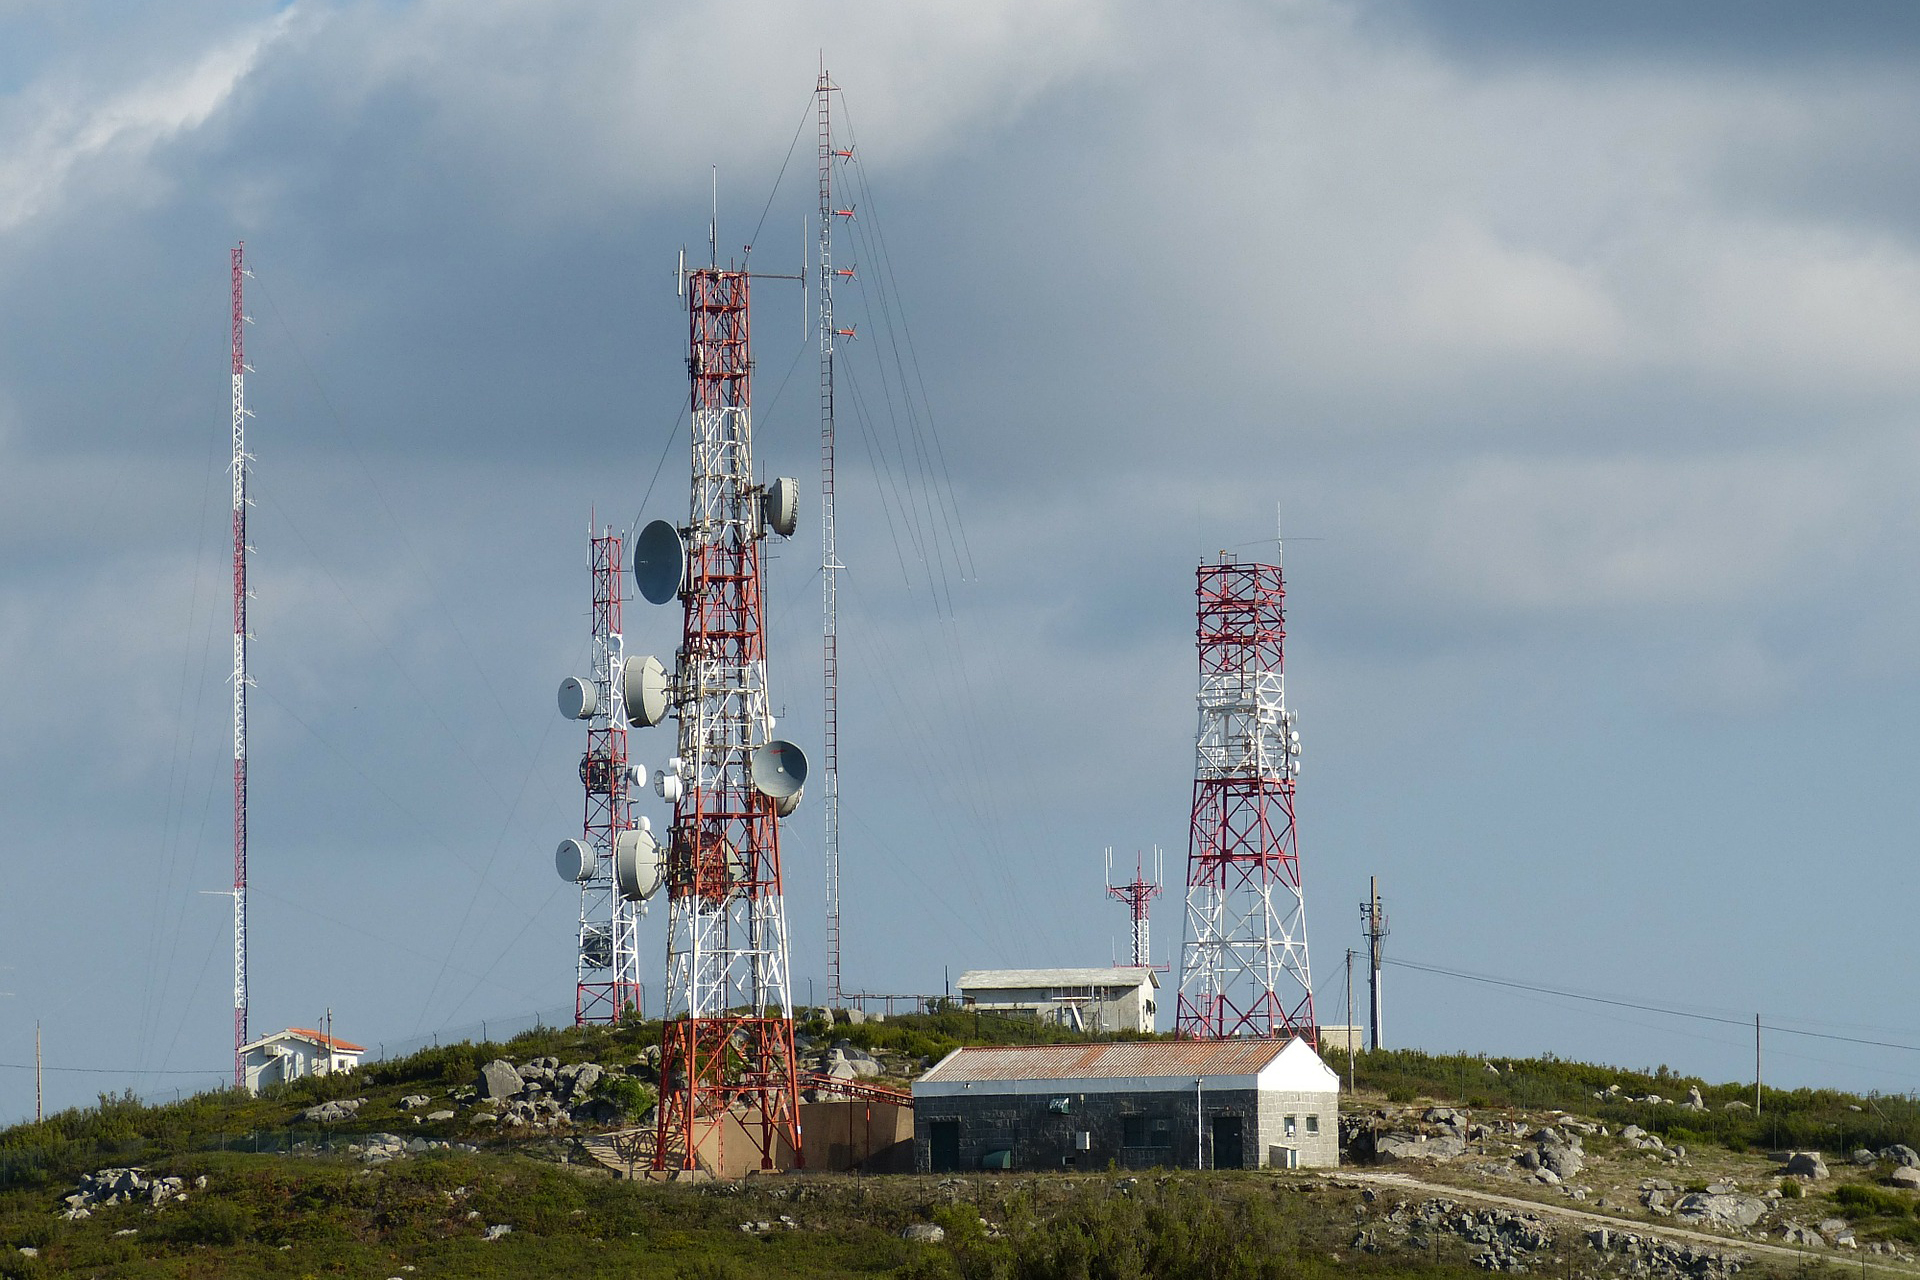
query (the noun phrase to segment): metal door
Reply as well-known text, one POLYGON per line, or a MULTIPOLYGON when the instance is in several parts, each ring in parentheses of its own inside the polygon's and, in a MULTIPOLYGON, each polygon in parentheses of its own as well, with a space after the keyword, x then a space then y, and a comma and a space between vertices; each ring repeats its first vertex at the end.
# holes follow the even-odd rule
POLYGON ((1239 1169, 1244 1167, 1243 1134, 1243 1118, 1236 1116, 1215 1116, 1212 1125, 1212 1143, 1213 1157, 1212 1166, 1216 1169, 1239 1169))

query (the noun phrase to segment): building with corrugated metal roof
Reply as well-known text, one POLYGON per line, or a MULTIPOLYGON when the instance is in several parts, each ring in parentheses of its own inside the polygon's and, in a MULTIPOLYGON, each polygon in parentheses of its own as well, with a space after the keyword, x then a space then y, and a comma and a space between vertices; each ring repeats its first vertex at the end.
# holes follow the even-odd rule
POLYGON ((1167 1041, 1031 1046, 970 1046, 955 1050, 913 1084, 916 1169, 932 1173, 988 1169, 1032 1169, 1333 1167, 1338 1164, 1339 1077, 1304 1039, 1285 1041, 1167 1041))
POLYGON ((1119 967, 965 971, 957 983, 963 1005, 985 1011, 1032 1016, 1039 1020, 1083 1031, 1154 1031, 1158 977, 1151 968, 1119 967))

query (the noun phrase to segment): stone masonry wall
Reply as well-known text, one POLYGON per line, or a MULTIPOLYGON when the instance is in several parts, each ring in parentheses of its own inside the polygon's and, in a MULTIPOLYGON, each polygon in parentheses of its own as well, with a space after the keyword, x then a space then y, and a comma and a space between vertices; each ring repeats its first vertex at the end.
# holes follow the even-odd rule
MULTIPOLYGON (((914 1110, 916 1170, 932 1173, 931 1125, 940 1121, 959 1121, 958 1171, 977 1171, 988 1152, 1012 1151, 1014 1168, 1101 1170, 1109 1168, 1195 1167, 1196 1128, 1195 1095, 1191 1090, 1128 1093, 1037 1095, 990 1094, 977 1087, 963 1095, 917 1098, 914 1110), (1155 1121, 1163 1121, 1166 1145, 1124 1146, 1125 1117, 1142 1116, 1150 1138, 1156 1135, 1155 1121), (1083 1130, 1091 1135, 1089 1151, 1075 1150, 1075 1135, 1083 1130), (1066 1098, 1065 1113, 1049 1109, 1055 1098, 1066 1098)), ((1213 1168, 1211 1126, 1214 1116, 1233 1115, 1243 1119, 1243 1168, 1264 1166, 1267 1146, 1279 1141, 1279 1120, 1264 1124, 1254 1090, 1205 1091, 1207 1166, 1213 1168)), ((1328 1095, 1283 1095, 1290 1097, 1325 1097, 1321 1125, 1334 1164, 1337 1160, 1337 1125, 1334 1100, 1328 1095)))

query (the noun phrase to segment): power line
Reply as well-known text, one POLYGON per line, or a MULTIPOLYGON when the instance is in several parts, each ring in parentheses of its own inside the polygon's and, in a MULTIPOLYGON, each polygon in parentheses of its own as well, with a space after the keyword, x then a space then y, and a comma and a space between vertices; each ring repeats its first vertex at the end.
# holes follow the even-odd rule
MULTIPOLYGON (((1492 976, 1467 972, 1401 959, 1387 959, 1384 963, 1417 971, 1495 986, 1680 1018, 1745 1028, 1752 1025, 1749 1020, 1689 1011, 1613 997, 1605 997, 1492 976)), ((1920 1053, 1920 1046, 1767 1024, 1767 1029, 1778 1033, 1842 1043, 1920 1053)))

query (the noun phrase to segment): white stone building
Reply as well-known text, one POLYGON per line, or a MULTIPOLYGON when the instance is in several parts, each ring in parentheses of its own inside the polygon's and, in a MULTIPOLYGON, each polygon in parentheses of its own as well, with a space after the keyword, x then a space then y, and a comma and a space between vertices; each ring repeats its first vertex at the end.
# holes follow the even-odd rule
POLYGON ((1149 968, 1107 967, 1018 970, 975 970, 961 974, 958 984, 962 1004, 980 1010, 1033 1016, 1042 1021, 1091 1032, 1155 1031, 1157 973, 1149 968))
POLYGON ((263 1087, 308 1076, 354 1070, 366 1048, 310 1029, 290 1028, 269 1035, 243 1046, 242 1052, 245 1086, 250 1093, 258 1093, 263 1087))

